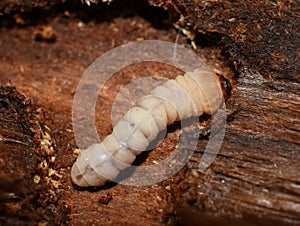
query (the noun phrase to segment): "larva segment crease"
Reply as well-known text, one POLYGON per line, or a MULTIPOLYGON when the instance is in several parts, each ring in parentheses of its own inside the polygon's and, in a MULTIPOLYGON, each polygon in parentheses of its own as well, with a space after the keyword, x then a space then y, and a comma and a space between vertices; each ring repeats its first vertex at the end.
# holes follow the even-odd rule
POLYGON ((80 186, 102 186, 106 181, 114 179, 118 175, 120 171, 131 165, 135 159, 137 155, 146 150, 149 145, 167 125, 174 123, 175 121, 194 116, 199 116, 204 113, 211 114, 219 108, 223 100, 222 90, 219 78, 213 73, 207 69, 203 68, 199 68, 191 72, 187 72, 184 76, 180 75, 176 79, 168 81, 152 90, 150 94, 138 100, 136 103, 115 126, 112 133, 105 138, 101 144, 94 144, 80 154, 73 166, 71 172, 72 182, 80 186))
POLYGON ((114 127, 113 132, 120 143, 126 147, 131 150, 137 151, 141 151, 141 152, 146 149, 149 144, 149 142, 142 132, 136 124, 130 123, 124 120, 122 120, 114 127))
POLYGON ((158 127, 159 131, 163 130, 167 125, 168 118, 167 115, 165 108, 162 101, 159 99, 151 95, 148 95, 144 97, 137 101, 136 106, 139 106, 150 112, 149 113, 152 115, 153 121, 154 119, 158 127))
POLYGON ((137 126, 147 139, 149 141, 151 141, 156 138, 157 134, 159 133, 159 129, 153 117, 149 111, 137 106, 133 106, 125 115, 124 118, 127 122, 137 125, 137 126), (146 121, 147 123, 142 123, 146 121))

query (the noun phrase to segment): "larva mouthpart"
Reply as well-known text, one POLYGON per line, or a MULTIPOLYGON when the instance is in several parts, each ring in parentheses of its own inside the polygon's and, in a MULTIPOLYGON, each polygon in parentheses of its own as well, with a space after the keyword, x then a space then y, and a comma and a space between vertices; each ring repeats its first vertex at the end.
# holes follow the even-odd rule
POLYGON ((220 81, 216 75, 207 69, 200 68, 192 72, 187 72, 184 76, 180 75, 176 79, 168 81, 152 90, 150 94, 138 100, 136 103, 115 126, 112 133, 105 138, 102 143, 93 145, 81 152, 72 168, 71 175, 72 181, 79 186, 100 186, 106 183, 106 181, 114 179, 118 175, 120 171, 131 165, 137 155, 146 150, 149 145, 167 125, 171 124, 178 120, 194 116, 199 116, 204 113, 211 114, 217 110, 223 101, 223 96, 220 81))

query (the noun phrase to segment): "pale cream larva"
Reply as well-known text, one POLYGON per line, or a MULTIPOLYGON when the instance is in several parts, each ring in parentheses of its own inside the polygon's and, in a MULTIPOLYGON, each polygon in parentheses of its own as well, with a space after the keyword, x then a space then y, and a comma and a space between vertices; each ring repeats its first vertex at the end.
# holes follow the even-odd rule
POLYGON ((194 116, 199 116, 204 113, 211 114, 217 110, 223 101, 223 97, 221 83, 218 76, 207 69, 199 68, 192 72, 188 72, 183 76, 179 76, 173 80, 169 80, 162 85, 157 87, 148 95, 138 100, 134 106, 127 112, 122 120, 118 122, 114 128, 112 133, 105 138, 102 143, 92 145, 87 149, 82 151, 73 166, 71 172, 72 182, 79 186, 102 186, 106 181, 114 179, 119 173, 122 170, 129 166, 135 159, 137 155, 146 150, 150 142, 154 140, 160 131, 164 129, 167 125, 171 124, 178 120, 194 116))

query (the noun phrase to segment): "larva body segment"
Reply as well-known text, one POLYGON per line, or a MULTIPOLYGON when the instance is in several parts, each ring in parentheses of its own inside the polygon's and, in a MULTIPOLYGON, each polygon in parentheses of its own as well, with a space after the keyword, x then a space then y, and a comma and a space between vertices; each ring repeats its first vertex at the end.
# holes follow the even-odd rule
POLYGON ((222 88, 219 80, 217 76, 209 70, 200 68, 192 72, 188 72, 183 76, 179 76, 174 80, 169 80, 162 85, 157 87, 148 95, 138 100, 135 105, 126 113, 123 119, 116 124, 111 134, 105 138, 101 144, 94 144, 80 154, 77 159, 72 168, 71 175, 72 181, 79 186, 102 186, 106 181, 114 179, 118 175, 120 171, 131 165, 137 155, 146 150, 150 142, 154 140, 160 131, 164 129, 167 125, 174 123, 175 121, 194 116, 199 116, 205 113, 210 114, 218 109, 223 100, 222 88))
POLYGON ((159 128, 152 115, 151 112, 143 108, 136 106, 134 106, 125 114, 124 119, 126 121, 133 124, 138 126, 138 127, 147 139, 149 141, 151 141, 155 139, 157 134, 159 133, 159 128), (142 122, 146 122, 144 121, 148 122, 147 124, 142 122))
POLYGON ((148 110, 150 113, 151 111, 152 119, 153 120, 154 120, 160 131, 164 129, 167 125, 168 119, 167 113, 163 104, 162 103, 161 99, 154 97, 156 96, 149 95, 147 96, 146 96, 137 101, 136 105, 148 110))

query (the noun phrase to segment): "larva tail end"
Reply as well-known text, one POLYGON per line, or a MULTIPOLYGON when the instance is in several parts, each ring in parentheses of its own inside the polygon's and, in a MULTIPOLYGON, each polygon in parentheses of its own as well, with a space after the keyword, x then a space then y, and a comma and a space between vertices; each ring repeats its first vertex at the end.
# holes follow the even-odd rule
POLYGON ((226 100, 230 97, 231 93, 232 87, 228 79, 226 79, 223 75, 219 74, 216 74, 220 82, 223 95, 225 100, 226 100))
POLYGON ((77 185, 83 187, 87 187, 91 185, 84 179, 84 178, 77 165, 78 164, 74 164, 72 167, 71 172, 71 178, 73 183, 77 185))
POLYGON ((85 169, 85 173, 80 172, 79 166, 75 163, 72 168, 71 172, 71 176, 72 182, 78 186, 83 187, 98 186, 102 186, 106 183, 107 179, 98 174, 91 168, 87 166, 85 169))

